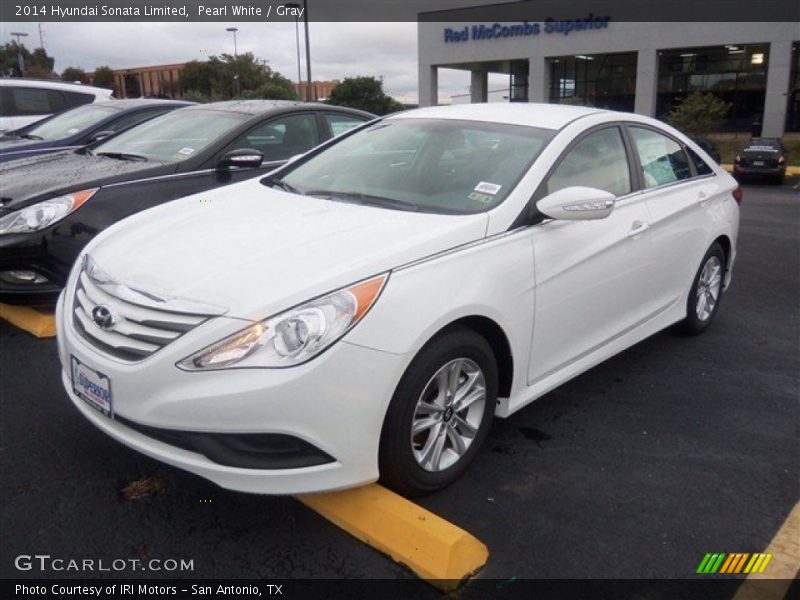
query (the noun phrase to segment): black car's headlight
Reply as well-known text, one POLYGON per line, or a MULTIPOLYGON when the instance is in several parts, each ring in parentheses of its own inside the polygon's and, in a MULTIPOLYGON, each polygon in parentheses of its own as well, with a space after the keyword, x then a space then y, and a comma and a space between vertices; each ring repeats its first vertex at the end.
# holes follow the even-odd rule
POLYGON ((68 194, 33 204, 0 218, 0 234, 31 233, 45 228, 62 219, 79 208, 95 194, 99 188, 94 188, 68 194))
POLYGON ((340 339, 362 319, 376 301, 388 278, 388 273, 378 276, 338 290, 256 323, 203 349, 177 363, 178 368, 190 371, 250 367, 277 368, 299 365, 315 357, 340 339))

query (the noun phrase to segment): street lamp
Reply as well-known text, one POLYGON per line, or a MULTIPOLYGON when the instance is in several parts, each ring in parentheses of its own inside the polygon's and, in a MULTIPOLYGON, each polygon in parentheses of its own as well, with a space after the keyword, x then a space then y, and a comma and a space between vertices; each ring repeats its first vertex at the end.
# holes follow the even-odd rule
POLYGON ((310 51, 309 30, 307 0, 303 0, 303 9, 305 32, 306 62, 308 87, 307 100, 316 100, 316 95, 312 84, 310 51))
POLYGON ((225 31, 233 33, 234 49, 234 75, 236 91, 237 97, 240 93, 240 85, 238 69, 238 59, 237 36, 238 28, 234 27, 228 27, 225 31))
MULTIPOLYGON (((296 9, 295 13, 296 37, 297 65, 298 77, 297 75, 298 85, 298 92, 299 94, 302 84, 301 65, 300 48, 299 25, 299 17, 298 17, 300 6, 298 3, 287 3, 285 6, 292 9, 296 9)), ((307 91, 307 98, 308 96, 308 89, 307 91)))
POLYGON ((20 70, 22 77, 25 77, 25 69, 24 58, 22 52, 22 46, 20 40, 20 38, 28 36, 28 33, 22 32, 11 32, 12 36, 16 37, 17 46, 18 52, 18 62, 20 70))

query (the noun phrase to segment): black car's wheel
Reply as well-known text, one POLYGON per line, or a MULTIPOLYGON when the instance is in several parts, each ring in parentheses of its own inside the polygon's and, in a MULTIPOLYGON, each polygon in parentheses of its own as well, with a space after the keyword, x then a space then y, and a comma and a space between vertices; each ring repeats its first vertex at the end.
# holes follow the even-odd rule
POLYGON ((719 244, 714 243, 704 257, 694 279, 687 301, 687 316, 681 324, 683 330, 690 334, 698 334, 704 332, 712 321, 718 310, 722 294, 726 260, 725 252, 719 244))
POLYGON ((381 436, 379 459, 381 482, 400 493, 411 496, 426 494, 447 486, 463 473, 478 451, 488 431, 494 412, 497 397, 498 379, 496 360, 491 348, 485 339, 470 329, 457 328, 436 337, 421 350, 402 377, 388 409, 381 436))

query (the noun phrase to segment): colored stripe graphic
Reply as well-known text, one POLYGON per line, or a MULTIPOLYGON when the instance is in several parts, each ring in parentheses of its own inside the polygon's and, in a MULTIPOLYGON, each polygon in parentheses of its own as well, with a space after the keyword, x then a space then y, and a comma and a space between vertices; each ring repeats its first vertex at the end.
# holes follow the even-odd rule
POLYGON ((738 574, 763 573, 766 567, 773 555, 762 553, 706 553, 696 571, 699 574, 738 574))

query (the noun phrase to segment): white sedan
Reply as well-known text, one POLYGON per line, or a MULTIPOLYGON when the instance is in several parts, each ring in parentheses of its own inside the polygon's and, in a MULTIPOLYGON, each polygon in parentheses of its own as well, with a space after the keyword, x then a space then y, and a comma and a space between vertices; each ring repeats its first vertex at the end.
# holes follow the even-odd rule
MULTIPOLYGON (((714 319, 734 263, 741 197, 736 182, 687 137, 656 120, 638 115, 556 105, 498 104, 426 108, 393 115, 342 135, 264 178, 191 196, 133 216, 100 234, 82 253, 56 309, 63 384, 74 405, 92 423, 127 446, 235 490, 272 494, 302 493, 344 488, 378 480, 405 494, 422 494, 444 487, 464 472, 479 450, 493 417, 505 418, 571 378, 676 322, 690 333, 702 333, 714 319)), ((663 383, 665 375, 653 372, 653 383, 663 383)))

